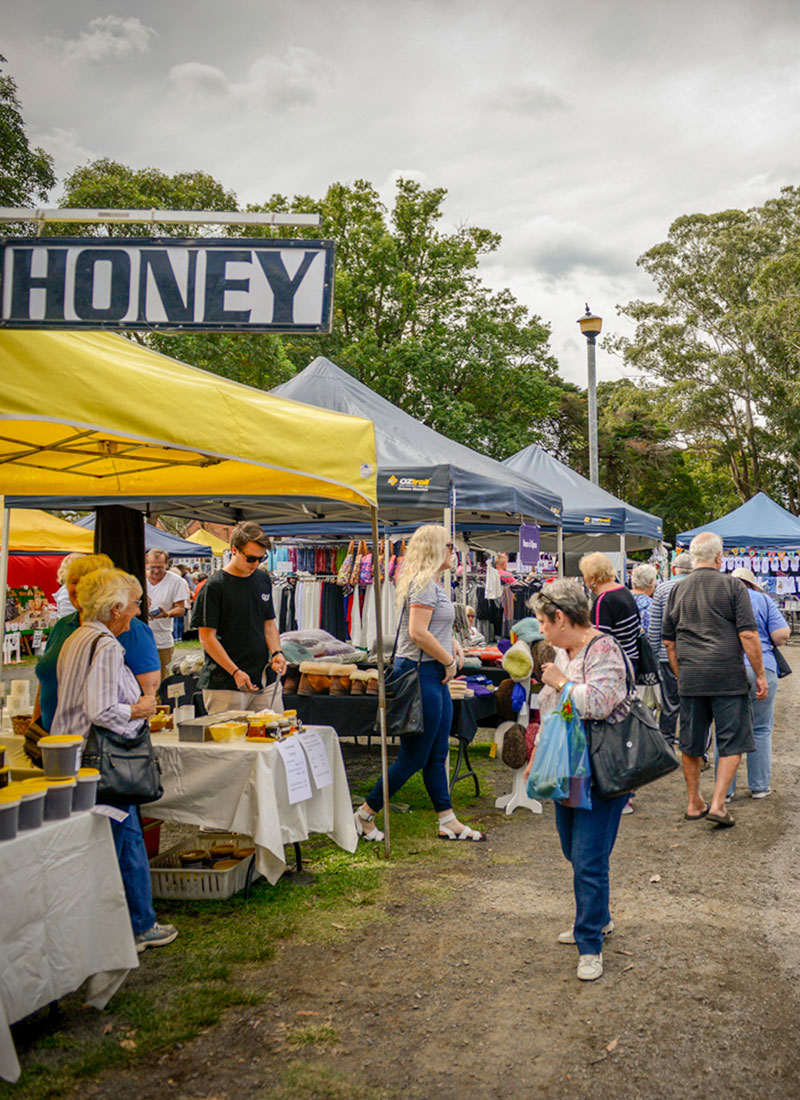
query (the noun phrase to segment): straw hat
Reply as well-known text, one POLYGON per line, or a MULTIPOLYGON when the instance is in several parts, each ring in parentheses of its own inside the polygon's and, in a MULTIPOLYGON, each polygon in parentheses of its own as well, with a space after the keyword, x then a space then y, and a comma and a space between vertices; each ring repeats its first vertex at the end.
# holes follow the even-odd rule
POLYGON ((746 582, 756 588, 760 588, 760 585, 751 569, 742 567, 734 570, 731 575, 746 582))

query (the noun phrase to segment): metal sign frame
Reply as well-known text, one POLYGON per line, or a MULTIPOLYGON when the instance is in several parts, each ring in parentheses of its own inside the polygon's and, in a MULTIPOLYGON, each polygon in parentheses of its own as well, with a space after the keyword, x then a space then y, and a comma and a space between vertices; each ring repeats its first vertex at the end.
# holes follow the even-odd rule
POLYGON ((12 236, 0 238, 0 328, 92 330, 302 334, 331 332, 335 261, 335 244, 326 240, 258 238, 94 237, 80 238, 12 236), (321 263, 322 271, 314 271, 314 280, 320 292, 319 321, 294 322, 294 301, 312 267, 321 263), (246 292, 264 312, 272 302, 271 320, 249 321, 253 309, 226 309, 226 295, 246 292), (262 276, 261 297, 255 297, 249 278, 231 278, 226 267, 236 263, 249 265, 262 276), (95 275, 98 262, 109 266, 109 283, 106 305, 95 306, 95 275), (279 254, 298 249, 306 252, 291 276, 279 254), (30 316, 32 294, 45 292, 45 316, 30 316), (31 274, 34 252, 47 252, 46 274, 31 274), (147 316, 150 300, 167 319, 152 319, 147 316), (202 293, 203 317, 196 319, 197 290, 202 293), (179 279, 169 253, 181 256, 179 279), (215 305, 209 317, 209 299, 215 305))

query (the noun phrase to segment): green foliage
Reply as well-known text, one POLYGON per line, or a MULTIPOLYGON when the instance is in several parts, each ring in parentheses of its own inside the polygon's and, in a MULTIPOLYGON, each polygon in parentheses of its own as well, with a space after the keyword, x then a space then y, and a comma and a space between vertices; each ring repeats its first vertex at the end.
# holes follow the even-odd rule
MULTIPOLYGON (((632 301, 620 310, 637 324, 635 338, 607 341, 607 345, 658 387, 658 401, 670 410, 672 439, 711 468, 726 468, 741 501, 764 489, 798 512, 800 455, 800 387, 796 381, 800 359, 800 190, 784 188, 779 197, 749 211, 730 210, 711 215, 695 214, 678 218, 670 228, 668 240, 648 250, 638 262, 653 278, 661 299, 656 302, 632 301)), ((725 510, 719 497, 713 514, 725 510)))
MULTIPOLYGON (((56 183, 52 157, 39 147, 32 148, 25 131, 16 83, 12 77, 0 72, 0 206, 15 207, 29 207, 46 200, 49 191, 56 183)), ((0 64, 5 64, 6 59, 0 54, 0 64)))

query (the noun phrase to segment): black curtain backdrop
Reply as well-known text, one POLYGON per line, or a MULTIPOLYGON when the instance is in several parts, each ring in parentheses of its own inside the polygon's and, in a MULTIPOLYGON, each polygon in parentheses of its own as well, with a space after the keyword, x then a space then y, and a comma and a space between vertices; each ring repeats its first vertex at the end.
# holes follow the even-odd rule
POLYGON ((96 553, 107 553, 117 567, 135 576, 140 582, 144 594, 141 607, 141 621, 148 622, 147 595, 147 581, 145 571, 145 518, 141 512, 119 505, 105 505, 96 508, 96 521, 94 535, 94 549, 96 553))

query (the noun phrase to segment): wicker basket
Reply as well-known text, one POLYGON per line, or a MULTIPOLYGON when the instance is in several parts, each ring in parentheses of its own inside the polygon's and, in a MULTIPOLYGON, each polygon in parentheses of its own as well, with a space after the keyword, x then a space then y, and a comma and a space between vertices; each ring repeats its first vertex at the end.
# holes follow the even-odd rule
POLYGON ((242 860, 234 867, 222 870, 200 868, 184 869, 180 863, 180 853, 187 850, 201 848, 209 850, 214 843, 233 841, 240 846, 249 846, 253 844, 251 839, 240 835, 225 833, 208 833, 204 832, 181 842, 150 860, 150 876, 153 897, 165 899, 217 900, 228 898, 242 890, 248 885, 248 870, 253 863, 252 882, 260 875, 254 866, 255 855, 242 860))

